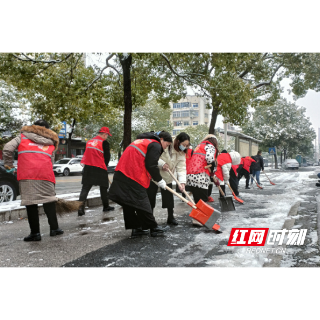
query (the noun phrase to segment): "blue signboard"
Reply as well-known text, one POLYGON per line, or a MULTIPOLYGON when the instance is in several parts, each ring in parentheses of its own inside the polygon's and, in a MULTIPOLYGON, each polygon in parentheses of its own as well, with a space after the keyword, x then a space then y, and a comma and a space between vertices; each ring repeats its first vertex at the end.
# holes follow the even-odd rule
POLYGON ((58 135, 59 137, 60 138, 61 138, 65 139, 66 137, 66 122, 64 121, 62 122, 63 126, 58 135))
POLYGON ((274 155, 276 152, 275 147, 272 147, 271 149, 270 147, 268 152, 270 155, 274 155))

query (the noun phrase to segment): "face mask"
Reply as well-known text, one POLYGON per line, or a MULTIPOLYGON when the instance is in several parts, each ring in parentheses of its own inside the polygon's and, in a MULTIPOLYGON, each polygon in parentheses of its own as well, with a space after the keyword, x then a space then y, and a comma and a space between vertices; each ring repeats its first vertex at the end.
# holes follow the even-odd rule
POLYGON ((182 145, 179 145, 179 149, 182 151, 183 151, 187 148, 182 145))

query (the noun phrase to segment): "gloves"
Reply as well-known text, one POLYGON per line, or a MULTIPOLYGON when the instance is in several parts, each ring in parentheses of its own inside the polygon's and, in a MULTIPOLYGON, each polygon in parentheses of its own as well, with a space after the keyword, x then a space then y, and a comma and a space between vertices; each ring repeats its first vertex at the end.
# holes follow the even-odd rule
POLYGON ((15 170, 15 168, 10 168, 12 169, 6 169, 6 172, 9 173, 14 174, 15 170))
POLYGON ((214 183, 217 187, 220 186, 220 183, 218 179, 216 177, 213 181, 214 183))
POLYGON ((166 183, 162 178, 162 180, 158 182, 158 186, 163 189, 166 190, 166 183))

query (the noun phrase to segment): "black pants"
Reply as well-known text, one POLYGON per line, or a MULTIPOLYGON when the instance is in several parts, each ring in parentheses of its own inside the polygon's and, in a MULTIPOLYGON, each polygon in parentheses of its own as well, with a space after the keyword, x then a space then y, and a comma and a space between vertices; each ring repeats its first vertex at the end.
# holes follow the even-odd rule
MULTIPOLYGON (((170 191, 160 188, 162 199, 162 208, 174 209, 174 199, 173 195, 170 191)), ((158 187, 156 184, 152 183, 150 183, 150 185, 148 189, 147 190, 148 197, 152 208, 154 208, 156 205, 156 197, 158 189, 158 187)), ((168 184, 166 185, 172 189, 172 183, 168 184)))
POLYGON ((231 168, 230 173, 229 183, 236 196, 238 196, 239 195, 238 186, 239 181, 233 169, 232 170, 231 168))
MULTIPOLYGON (((212 192, 213 186, 213 184, 210 184, 208 188, 208 197, 210 197, 212 192)), ((213 182, 213 178, 211 176, 210 178, 211 182, 213 182)))
POLYGON ((125 228, 128 229, 136 229, 141 227, 143 230, 157 227, 157 223, 153 214, 130 206, 124 205, 123 206, 123 212, 125 224, 125 228))
MULTIPOLYGON (((162 208, 167 208, 168 214, 168 219, 173 219, 174 199, 173 194, 169 191, 161 188, 160 191, 161 191, 162 201, 162 208)), ((147 190, 148 197, 152 208, 153 210, 156 205, 156 197, 158 189, 157 185, 153 183, 152 182, 147 190)), ((172 189, 172 182, 171 184, 166 185, 172 189)))
MULTIPOLYGON (((102 186, 100 186, 100 193, 102 201, 104 208, 110 207, 109 206, 108 187, 102 186)), ((80 194, 79 201, 86 201, 88 194, 93 185, 82 185, 82 189, 80 194)))
MULTIPOLYGON (((38 206, 39 205, 35 204, 34 205, 30 205, 26 206, 27 213, 29 225, 31 230, 31 233, 40 233, 40 227, 38 210, 38 206)), ((59 228, 56 213, 56 204, 55 202, 51 202, 49 203, 44 203, 43 205, 45 213, 47 215, 49 226, 50 224, 50 230, 55 230, 59 228)))
POLYGON ((197 205, 197 203, 200 199, 207 203, 208 199, 208 189, 206 189, 190 186, 189 188, 193 195, 194 201, 197 205))
POLYGON ((249 187, 249 182, 250 176, 248 171, 242 168, 238 174, 238 182, 244 175, 246 179, 246 187, 249 187))

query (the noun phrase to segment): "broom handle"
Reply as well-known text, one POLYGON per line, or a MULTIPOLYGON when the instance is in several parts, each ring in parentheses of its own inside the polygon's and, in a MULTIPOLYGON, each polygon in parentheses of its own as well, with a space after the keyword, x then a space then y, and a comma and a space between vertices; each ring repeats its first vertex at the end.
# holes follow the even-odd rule
MULTIPOLYGON (((167 186, 166 185, 166 189, 178 197, 183 201, 187 203, 188 205, 189 203, 189 201, 184 198, 177 193, 169 187, 167 186)), ((195 205, 191 206, 195 209, 197 209, 197 207, 195 205)), ((152 181, 157 185, 158 185, 157 182, 156 183, 153 179, 152 181)))
POLYGON ((229 183, 228 184, 227 182, 228 186, 232 192, 233 195, 235 195, 235 194, 229 183))
MULTIPOLYGON (((174 175, 170 170, 169 168, 168 171, 172 178, 175 180, 179 187, 181 187, 181 185, 174 175)), ((195 205, 194 201, 192 199, 189 195, 185 190, 183 190, 184 194, 188 197, 189 201, 195 205)))
POLYGON ((265 172, 263 170, 263 172, 266 176, 271 183, 271 181, 270 179, 265 172))

